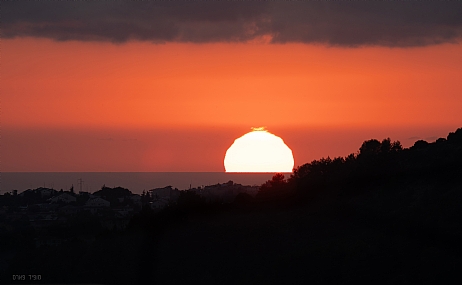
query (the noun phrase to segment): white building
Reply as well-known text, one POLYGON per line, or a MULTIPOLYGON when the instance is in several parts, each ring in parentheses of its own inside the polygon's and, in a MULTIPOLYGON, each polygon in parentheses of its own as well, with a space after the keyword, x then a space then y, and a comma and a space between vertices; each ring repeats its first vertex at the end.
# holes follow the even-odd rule
POLYGON ((98 197, 89 200, 85 203, 85 207, 90 207, 99 208, 108 207, 110 206, 110 202, 104 199, 98 197))
POLYGON ((160 199, 165 199, 169 201, 175 201, 178 199, 180 191, 177 188, 173 189, 172 186, 165 186, 167 187, 153 189, 148 191, 149 192, 151 197, 155 200, 160 199))
POLYGON ((117 218, 122 218, 130 216, 133 212, 134 211, 131 207, 127 205, 128 206, 122 207, 113 208, 114 213, 117 218))
POLYGON ((151 209, 155 210, 159 210, 164 208, 168 205, 169 201, 168 199, 160 198, 162 199, 157 199, 150 203, 150 205, 151 209))
POLYGON ((51 196, 55 191, 56 193, 56 190, 45 188, 40 188, 36 190, 40 193, 40 194, 42 198, 51 196))
POLYGON ((50 198, 49 201, 53 203, 63 202, 66 203, 76 202, 76 198, 73 196, 67 193, 64 193, 57 196, 50 198))
POLYGON ((227 183, 211 185, 210 186, 206 186, 200 191, 200 195, 208 201, 220 201, 229 203, 233 201, 236 196, 240 193, 246 193, 254 197, 257 193, 260 187, 261 186, 246 186, 239 184, 237 184, 232 181, 228 181, 227 183))
POLYGON ((90 199, 85 203, 84 208, 85 211, 89 211, 91 214, 95 214, 99 211, 97 210, 104 209, 110 207, 110 202, 104 199, 97 197, 98 198, 94 198, 90 199))
POLYGON ((141 206, 141 196, 136 194, 131 195, 129 198, 135 205, 141 206))

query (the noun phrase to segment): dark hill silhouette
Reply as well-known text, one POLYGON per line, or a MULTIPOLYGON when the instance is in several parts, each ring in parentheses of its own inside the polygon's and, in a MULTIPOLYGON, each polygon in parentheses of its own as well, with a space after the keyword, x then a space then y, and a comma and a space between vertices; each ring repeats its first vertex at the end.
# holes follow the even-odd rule
MULTIPOLYGON (((336 284, 459 284, 462 261, 462 128, 431 143, 418 140, 411 148, 403 148, 398 141, 393 142, 388 138, 381 141, 374 139, 365 141, 356 152, 345 157, 323 158, 298 166, 288 178, 279 173, 262 185, 255 198, 244 194, 237 196, 232 204, 208 204, 192 191, 183 192, 177 204, 158 212, 145 208, 133 217, 126 231, 98 236, 94 244, 69 243, 39 251, 29 248, 15 258, 1 277, 8 278, 26 268, 31 272, 41 272, 49 283, 158 284, 303 284, 307 283, 336 284)), ((103 187, 98 195, 115 198, 128 194, 129 190, 103 187)), ((28 237, 30 233, 22 233, 8 240, 9 244, 28 237)))
POLYGON ((457 176, 447 177, 447 173, 461 173, 462 167, 462 129, 458 129, 455 133, 450 133, 447 139, 439 139, 435 142, 431 143, 421 140, 417 141, 410 149, 403 149, 399 141, 391 142, 389 138, 380 142, 376 139, 365 141, 360 148, 358 154, 352 154, 345 158, 340 157, 332 159, 328 157, 305 164, 294 169, 292 176, 288 180, 288 185, 295 185, 299 196, 314 197, 320 193, 327 194, 331 191, 340 192, 344 194, 354 194, 364 190, 370 186, 384 183, 390 180, 408 179, 410 177, 417 179, 433 179, 445 181, 449 179, 455 180, 457 176))

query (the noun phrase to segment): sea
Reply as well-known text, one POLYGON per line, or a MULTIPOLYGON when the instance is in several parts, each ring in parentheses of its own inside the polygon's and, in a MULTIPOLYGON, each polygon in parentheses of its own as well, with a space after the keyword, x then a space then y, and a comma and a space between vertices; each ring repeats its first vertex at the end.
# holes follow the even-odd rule
MULTIPOLYGON (((44 187, 59 190, 68 190, 73 186, 75 192, 84 191, 92 193, 100 190, 103 185, 110 187, 121 187, 129 189, 133 194, 141 194, 143 190, 147 190, 169 186, 182 190, 232 181, 239 184, 253 186, 262 184, 271 179, 274 173, 237 173, 215 172, 2 172, 0 175, 0 195, 17 189, 19 194, 28 189, 35 189, 40 187, 44 187)), ((290 173, 284 175, 288 177, 290 173)))

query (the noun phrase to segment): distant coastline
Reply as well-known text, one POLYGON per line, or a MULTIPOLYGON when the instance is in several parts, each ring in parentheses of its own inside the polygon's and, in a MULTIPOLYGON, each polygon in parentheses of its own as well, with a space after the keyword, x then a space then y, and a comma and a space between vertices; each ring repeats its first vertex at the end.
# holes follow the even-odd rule
MULTIPOLYGON (((143 190, 146 190, 168 186, 184 190, 194 187, 224 183, 230 180, 243 185, 261 185, 272 177, 275 173, 237 173, 215 172, 1 172, 0 193, 1 194, 15 190, 22 192, 28 189, 35 189, 40 187, 44 187, 58 190, 62 189, 66 191, 73 185, 77 192, 81 189, 82 191, 93 192, 98 191, 104 185, 111 187, 123 187, 128 189, 135 194, 141 194, 143 190)), ((286 173, 286 178, 290 175, 286 173)))

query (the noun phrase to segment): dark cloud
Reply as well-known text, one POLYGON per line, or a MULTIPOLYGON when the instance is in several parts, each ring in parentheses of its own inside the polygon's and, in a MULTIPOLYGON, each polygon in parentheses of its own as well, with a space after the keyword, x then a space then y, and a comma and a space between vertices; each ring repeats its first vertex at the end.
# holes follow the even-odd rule
POLYGON ((79 40, 123 42, 130 40, 140 40, 156 42, 235 42, 251 40, 262 36, 271 35, 273 43, 286 43, 290 42, 315 43, 343 46, 377 45, 388 46, 420 46, 459 41, 462 36, 462 1, 370 1, 303 1, 299 2, 245 1, 217 1, 213 2, 195 1, 10 1, 1 3, 2 29, 3 37, 8 38, 24 36, 45 37, 57 40, 79 40))

